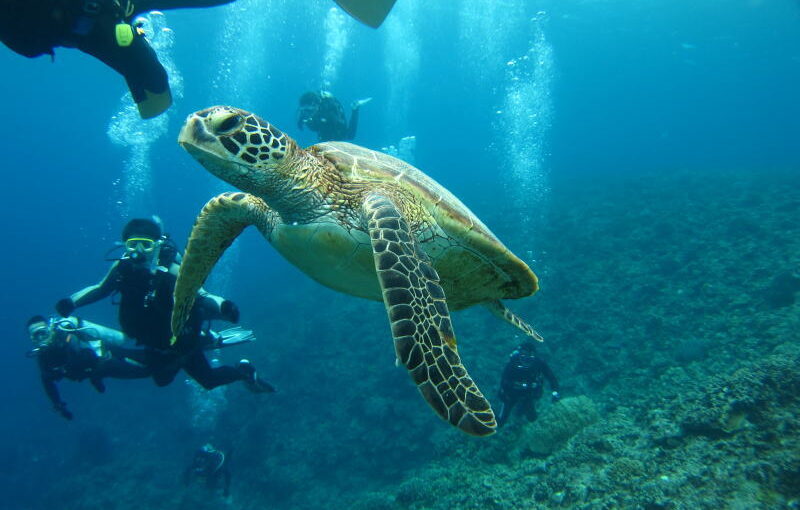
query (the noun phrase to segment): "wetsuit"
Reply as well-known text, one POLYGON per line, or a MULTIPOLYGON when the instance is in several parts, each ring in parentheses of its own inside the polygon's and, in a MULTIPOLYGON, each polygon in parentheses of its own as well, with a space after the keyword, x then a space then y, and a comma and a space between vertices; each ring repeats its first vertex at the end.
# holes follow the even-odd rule
POLYGON ((318 100, 310 104, 301 105, 298 111, 298 126, 301 130, 304 126, 317 133, 320 142, 335 140, 337 141, 354 140, 357 129, 359 114, 359 108, 352 108, 349 124, 346 120, 344 110, 339 100, 329 94, 321 97, 317 96, 318 100))
POLYGON ((557 393, 559 389, 558 381, 545 361, 538 357, 532 352, 519 349, 515 351, 511 356, 503 372, 501 380, 500 398, 502 405, 498 419, 498 425, 503 425, 507 420, 513 408, 519 404, 530 421, 534 421, 537 417, 535 402, 542 397, 544 378, 548 381, 552 391, 557 393))
POLYGON ((196 477, 205 479, 206 486, 211 490, 216 489, 221 479, 223 486, 223 493, 225 497, 229 496, 231 478, 231 474, 228 468, 228 458, 220 451, 216 449, 201 449, 196 452, 191 464, 184 473, 184 484, 187 485, 196 477))
POLYGON ((140 31, 131 28, 132 41, 126 47, 117 41, 116 28, 117 24, 129 24, 139 14, 153 10, 162 10, 191 7, 206 7, 229 3, 234 0, 154 0, 137 2, 130 0, 0 0, 0 40, 13 51, 30 58, 48 54, 53 56, 55 47, 74 47, 99 59, 124 77, 143 118, 155 117, 170 107, 172 100, 166 71, 160 63, 155 52, 140 31))
POLYGON ((172 382, 181 368, 205 388, 209 389, 243 379, 242 371, 230 366, 211 367, 203 351, 208 339, 202 335, 202 325, 205 320, 220 319, 238 323, 238 310, 231 302, 202 290, 198 294, 186 327, 174 346, 169 343, 172 337, 171 320, 173 305, 173 294, 179 267, 179 256, 172 246, 164 245, 160 253, 158 269, 153 273, 150 269, 125 258, 114 263, 105 277, 100 283, 86 288, 59 302, 57 306, 59 313, 69 312, 74 308, 87 305, 119 292, 119 321, 123 332, 145 348, 136 360, 149 367, 156 385, 165 386, 172 382), (60 304, 65 301, 72 302, 66 309, 60 304))
MULTIPOLYGON (((67 419, 72 419, 72 414, 66 409, 66 405, 61 399, 56 382, 64 378, 75 381, 81 381, 88 378, 97 391, 102 393, 106 390, 102 379, 106 377, 125 379, 143 378, 151 376, 149 369, 131 359, 142 352, 136 349, 128 349, 106 343, 102 340, 80 331, 70 332, 55 327, 54 332, 55 337, 47 344, 35 350, 44 390, 56 410, 67 419)), ((69 318, 74 321, 79 319, 69 318)))

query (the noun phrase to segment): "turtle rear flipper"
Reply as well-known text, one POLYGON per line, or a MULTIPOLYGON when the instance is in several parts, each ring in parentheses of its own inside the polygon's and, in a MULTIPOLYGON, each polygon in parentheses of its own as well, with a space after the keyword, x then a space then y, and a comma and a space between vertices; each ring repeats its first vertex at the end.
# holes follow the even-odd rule
POLYGON ((530 325, 518 316, 512 312, 499 300, 489 301, 483 304, 496 316, 518 328, 524 333, 539 342, 544 342, 543 337, 530 325))
POLYGON ((459 357, 448 309, 438 275, 410 230, 408 224, 391 198, 379 192, 372 192, 364 201, 363 210, 372 245, 376 270, 392 330, 397 358, 409 371, 420 392, 432 408, 445 420, 467 433, 479 436, 491 435, 496 429, 495 416, 489 404, 463 366, 459 357))
POLYGON ((195 221, 181 264, 174 292, 174 307, 172 317, 172 327, 174 338, 179 337, 188 319, 198 291, 223 253, 247 226, 256 225, 266 236, 272 230, 274 214, 264 201, 250 194, 238 192, 221 194, 208 201, 195 221))

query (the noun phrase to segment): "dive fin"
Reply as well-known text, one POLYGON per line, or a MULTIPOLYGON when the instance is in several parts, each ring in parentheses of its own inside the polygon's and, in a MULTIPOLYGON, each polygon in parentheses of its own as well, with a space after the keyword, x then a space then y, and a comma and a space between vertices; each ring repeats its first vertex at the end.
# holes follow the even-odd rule
POLYGON ((337 4, 351 16, 357 20, 373 28, 378 28, 391 10, 396 0, 335 0, 337 4))
POLYGON ((246 330, 238 326, 236 326, 217 332, 216 335, 216 346, 218 348, 231 346, 254 341, 256 339, 255 336, 251 330, 246 330))
POLYGON ((144 91, 145 96, 141 101, 137 102, 137 107, 139 111, 141 118, 148 119, 156 117, 168 109, 172 104, 172 98, 170 90, 168 89, 161 93, 155 93, 148 90, 144 91))

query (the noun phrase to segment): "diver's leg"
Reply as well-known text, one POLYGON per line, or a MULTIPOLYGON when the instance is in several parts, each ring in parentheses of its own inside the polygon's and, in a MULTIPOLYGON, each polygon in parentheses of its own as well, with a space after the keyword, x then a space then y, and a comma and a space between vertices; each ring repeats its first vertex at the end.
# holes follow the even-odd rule
POLYGON ((359 116, 359 108, 355 108, 351 110, 350 119, 347 132, 347 136, 344 140, 353 140, 355 137, 357 129, 359 116))
POLYGON ((226 497, 230 496, 231 473, 227 467, 223 466, 222 469, 222 475, 224 478, 223 494, 225 498, 226 497))
POLYGON ((518 399, 508 394, 505 394, 501 401, 502 405, 497 421, 498 427, 503 426, 508 419, 512 410, 516 404, 518 399))
POLYGON ((131 351, 142 351, 142 363, 149 371, 156 385, 160 387, 169 385, 174 379, 180 369, 180 361, 179 357, 176 353, 160 351, 153 349, 136 349, 131 351))
POLYGON ((196 8, 211 7, 231 3, 235 0, 147 0, 137 1, 133 0, 134 8, 133 13, 134 16, 141 13, 156 10, 165 10, 181 8, 196 8))
POLYGON ((132 358, 112 358, 104 361, 98 370, 102 377, 108 377, 122 379, 132 379, 149 377, 151 374, 151 370, 141 363, 137 362, 132 358))
POLYGON ((211 367, 204 353, 201 349, 197 349, 185 356, 183 364, 183 369, 204 388, 209 390, 219 386, 229 384, 236 381, 243 380, 244 377, 241 371, 231 366, 211 367))
POLYGON ((522 398, 522 406, 524 414, 531 423, 536 420, 538 416, 536 408, 536 401, 532 395, 527 395, 522 398))
POLYGON ((125 79, 142 118, 152 118, 164 112, 172 103, 167 73, 159 61, 155 52, 143 35, 136 34, 129 46, 121 46, 116 42, 114 27, 100 24, 85 38, 80 42, 78 49, 95 57, 122 75, 125 79))
POLYGON ((169 385, 173 382, 180 368, 170 367, 158 367, 153 369, 152 376, 153 380, 157 386, 162 387, 169 385))

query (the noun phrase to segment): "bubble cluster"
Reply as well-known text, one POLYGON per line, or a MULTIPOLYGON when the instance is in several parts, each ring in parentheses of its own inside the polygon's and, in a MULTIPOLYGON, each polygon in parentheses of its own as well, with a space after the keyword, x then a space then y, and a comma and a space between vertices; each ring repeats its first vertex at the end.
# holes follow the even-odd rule
POLYGON ((545 36, 546 13, 540 11, 530 22, 530 46, 523 55, 505 63, 505 91, 502 107, 496 111, 496 128, 504 141, 499 148, 508 170, 507 181, 508 193, 517 207, 526 212, 522 217, 524 237, 533 239, 546 212, 549 193, 549 183, 547 161, 549 156, 547 146, 552 123, 553 105, 551 94, 555 72, 553 49, 545 36))
POLYGON ((344 53, 348 43, 350 33, 351 23, 349 19, 336 7, 331 7, 328 11, 324 24, 325 42, 325 51, 323 59, 323 67, 321 75, 321 82, 323 89, 330 90, 337 79, 344 53))
MULTIPOLYGON (((222 24, 213 47, 217 49, 207 68, 211 74, 208 79, 211 85, 207 104, 224 104, 240 106, 254 111, 258 109, 258 100, 270 96, 270 69, 277 54, 269 49, 277 47, 282 36, 281 28, 285 23, 286 13, 291 11, 290 0, 238 0, 233 3, 220 7, 222 24)), ((233 270, 239 260, 239 246, 235 242, 226 252, 209 277, 208 286, 218 293, 225 294, 229 289, 233 280, 233 270)), ((222 181, 215 181, 209 195, 215 195, 231 189, 222 181)))
MULTIPOLYGON (((227 387, 223 385, 212 390, 206 390, 198 383, 192 379, 187 378, 185 382, 189 389, 189 404, 191 425, 194 431, 201 435, 209 435, 213 432, 221 413, 225 410, 227 403, 226 395, 227 387)), ((219 366, 219 361, 215 358, 210 360, 212 367, 219 366)))
POLYGON ((385 34, 384 55, 384 63, 388 85, 388 98, 386 105, 387 132, 390 139, 407 134, 408 114, 413 99, 411 95, 415 83, 419 78, 421 46, 421 39, 415 21, 419 19, 418 13, 420 1, 416 0, 407 0, 396 4, 393 8, 392 15, 387 18, 383 30, 385 34))
MULTIPOLYGON (((128 155, 123 159, 122 178, 114 182, 114 203, 119 215, 124 218, 153 208, 152 183, 152 163, 150 153, 153 144, 167 133, 169 122, 169 112, 163 113, 154 119, 142 120, 129 91, 121 97, 118 111, 111 117, 106 134, 113 143, 128 149, 128 155)), ((183 79, 172 57, 172 50, 174 43, 174 33, 168 28, 165 16, 157 10, 134 20, 134 24, 144 32, 146 38, 157 54, 169 77, 169 82, 174 102, 183 98, 183 79)))

